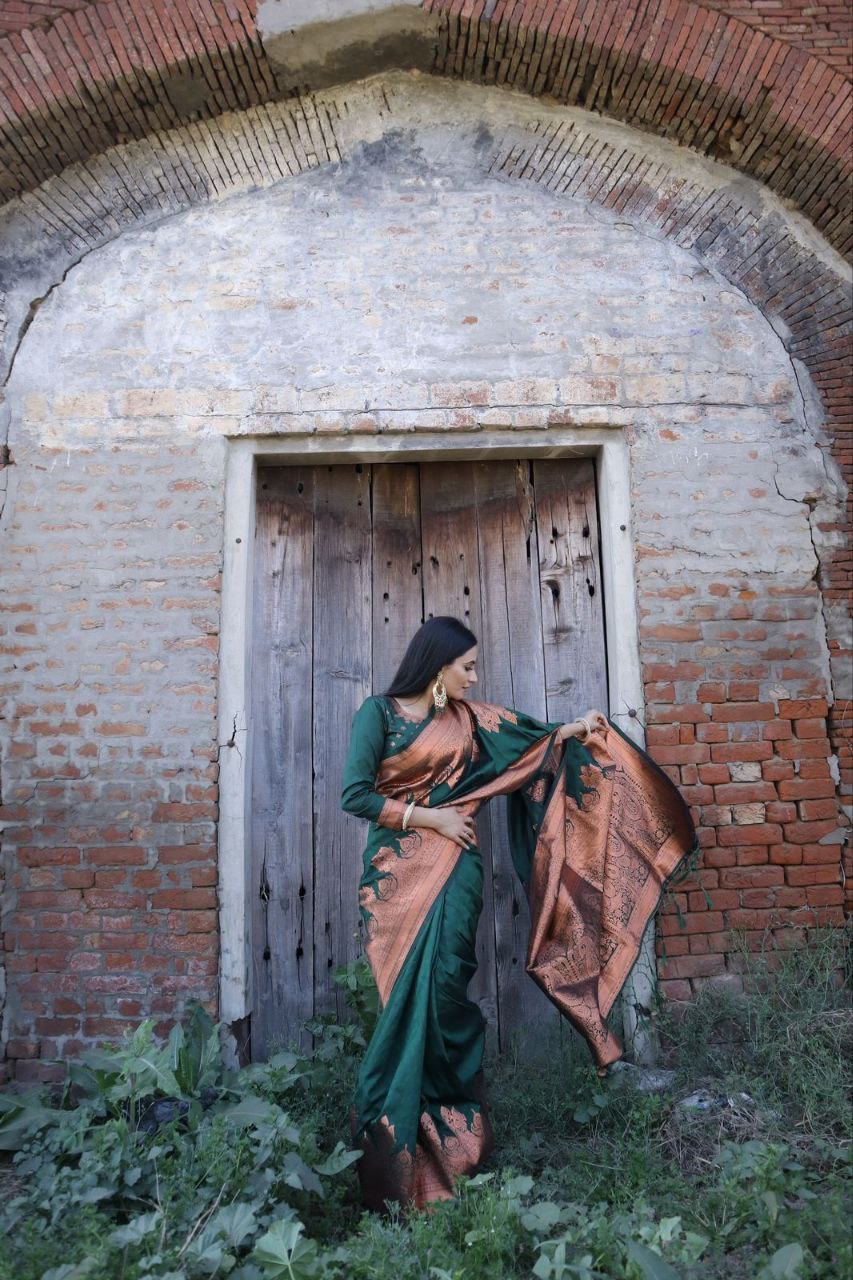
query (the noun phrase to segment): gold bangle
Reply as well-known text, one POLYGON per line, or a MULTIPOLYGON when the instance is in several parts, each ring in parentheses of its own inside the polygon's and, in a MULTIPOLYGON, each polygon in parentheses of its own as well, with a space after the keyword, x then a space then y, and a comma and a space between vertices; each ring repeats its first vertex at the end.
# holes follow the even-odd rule
POLYGON ((415 800, 411 800, 407 806, 402 821, 402 829, 406 830, 412 812, 415 806, 415 800))
POLYGON ((585 737, 586 738, 590 736, 593 730, 591 725, 587 718, 582 716, 583 717, 579 717, 580 721, 585 725, 587 731, 585 737))

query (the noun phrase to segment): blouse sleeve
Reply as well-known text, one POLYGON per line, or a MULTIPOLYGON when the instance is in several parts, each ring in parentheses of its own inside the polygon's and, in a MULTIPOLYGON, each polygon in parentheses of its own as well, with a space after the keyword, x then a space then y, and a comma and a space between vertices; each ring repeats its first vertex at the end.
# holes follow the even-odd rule
POLYGON ((353 717, 349 747, 344 770, 341 803, 342 808, 348 813, 374 821, 383 826, 400 829, 407 805, 402 801, 385 797, 375 790, 375 783, 382 757, 385 739, 385 720, 382 706, 376 697, 368 697, 353 717))

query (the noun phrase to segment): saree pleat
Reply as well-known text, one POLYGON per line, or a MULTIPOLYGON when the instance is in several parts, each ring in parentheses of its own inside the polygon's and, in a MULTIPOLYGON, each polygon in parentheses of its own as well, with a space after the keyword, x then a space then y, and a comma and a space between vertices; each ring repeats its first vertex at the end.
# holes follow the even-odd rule
POLYGON ((467 997, 467 987, 477 968, 475 949, 476 925, 482 906, 482 864, 480 858, 470 856, 458 863, 438 905, 440 920, 431 968, 428 1044, 425 1055, 421 1089, 423 1097, 433 1105, 455 1105, 469 1097, 469 1082, 476 1077, 482 1055, 484 1024, 479 1007, 467 997))
POLYGON ((606 1019, 638 954, 643 933, 667 883, 688 870, 700 851, 688 807, 669 777, 612 722, 585 742, 557 740, 558 724, 539 721, 518 710, 472 701, 451 701, 442 714, 402 728, 388 699, 367 699, 362 723, 373 735, 371 750, 357 756, 355 724, 343 795, 351 810, 373 817, 359 890, 367 956, 377 982, 381 1010, 359 1073, 351 1113, 352 1140, 363 1150, 358 1166, 364 1204, 379 1209, 388 1201, 420 1207, 453 1195, 458 1176, 475 1172, 492 1148, 492 1133, 481 1085, 485 1021, 466 989, 476 969, 475 937, 482 904, 482 863, 476 844, 462 848, 428 828, 407 832, 375 821, 396 822, 403 800, 431 807, 453 805, 473 815, 493 795, 506 794, 511 854, 530 901, 531 925, 526 971, 587 1041, 595 1061, 603 1066, 622 1057, 622 1046, 606 1019))
POLYGON ((467 986, 476 968, 475 944, 476 924, 482 904, 482 864, 479 856, 460 860, 427 917, 384 1006, 362 1066, 351 1116, 353 1137, 360 1140, 363 1154, 358 1166, 365 1206, 379 1210, 386 1200, 422 1205, 452 1195, 454 1181, 461 1173, 473 1173, 491 1149, 491 1127, 482 1104, 481 1073, 485 1026, 479 1007, 467 998, 467 986))

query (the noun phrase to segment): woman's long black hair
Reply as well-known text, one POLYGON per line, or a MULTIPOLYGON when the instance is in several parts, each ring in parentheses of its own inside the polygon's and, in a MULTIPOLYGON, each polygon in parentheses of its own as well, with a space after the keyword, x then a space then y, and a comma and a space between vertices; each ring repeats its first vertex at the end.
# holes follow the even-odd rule
POLYGON ((454 660, 477 644, 477 639, 473 632, 458 619, 451 616, 440 616, 427 619, 412 637, 393 680, 385 693, 390 696, 420 694, 435 677, 440 669, 454 660))

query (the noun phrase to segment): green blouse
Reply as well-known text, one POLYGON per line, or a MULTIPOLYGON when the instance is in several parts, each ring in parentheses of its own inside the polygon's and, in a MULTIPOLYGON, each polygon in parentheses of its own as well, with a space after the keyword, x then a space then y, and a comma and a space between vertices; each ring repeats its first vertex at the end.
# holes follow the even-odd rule
MULTIPOLYGON (((342 782, 341 806, 347 812, 384 826, 399 829, 406 809, 406 802, 384 796, 375 790, 376 777, 384 757, 401 751, 418 735, 435 710, 433 706, 422 720, 411 720, 400 711, 395 701, 386 695, 373 695, 366 698, 353 717, 350 741, 342 782)), ((529 743, 561 726, 562 721, 541 721, 517 709, 509 709, 513 716, 513 738, 526 737, 529 743)), ((485 731, 475 724, 478 746, 494 768, 499 762, 491 758, 498 740, 502 743, 509 725, 504 722, 504 734, 485 731)), ((474 784, 478 772, 475 768, 470 775, 474 784)), ((516 740, 516 750, 521 750, 516 740)))
MULTIPOLYGON (((372 695, 365 699, 353 718, 349 749, 344 769, 341 805, 346 812, 376 822, 385 809, 383 825, 399 826, 406 807, 405 802, 389 799, 375 790, 375 781, 383 756, 401 751, 423 726, 424 720, 414 721, 401 714, 392 701, 384 695, 372 695)), ((432 707, 424 719, 429 719, 433 713, 432 707)))

